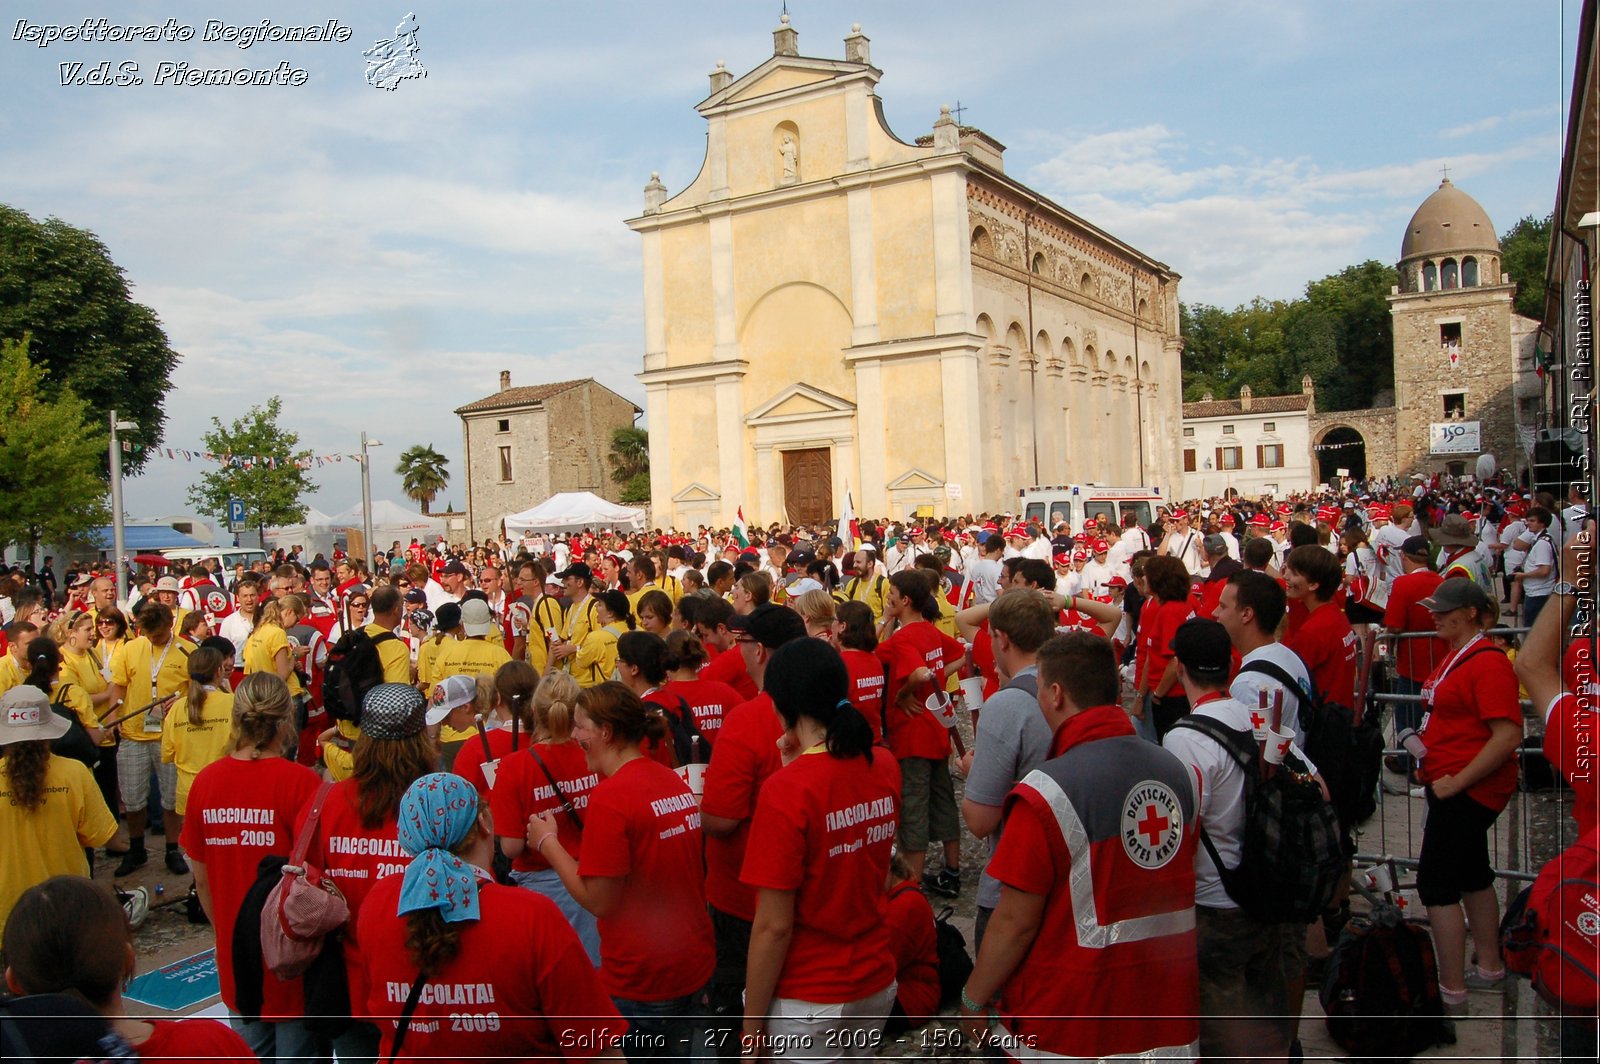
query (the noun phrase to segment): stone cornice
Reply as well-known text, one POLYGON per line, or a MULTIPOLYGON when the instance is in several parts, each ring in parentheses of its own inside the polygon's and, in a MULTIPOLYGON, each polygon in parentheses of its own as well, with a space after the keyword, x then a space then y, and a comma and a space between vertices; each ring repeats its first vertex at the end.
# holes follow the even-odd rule
POLYGON ((733 360, 702 362, 637 373, 635 378, 648 387, 652 385, 714 382, 728 379, 739 380, 749 371, 749 361, 740 359, 733 360))

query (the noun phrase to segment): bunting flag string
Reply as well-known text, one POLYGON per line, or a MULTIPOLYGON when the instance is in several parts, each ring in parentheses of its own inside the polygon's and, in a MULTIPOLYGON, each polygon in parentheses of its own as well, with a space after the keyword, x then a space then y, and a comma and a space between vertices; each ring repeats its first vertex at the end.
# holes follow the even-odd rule
POLYGON ((346 460, 360 462, 360 455, 352 453, 336 453, 285 458, 212 452, 208 450, 171 447, 158 447, 147 450, 151 456, 173 461, 191 462, 196 461, 214 462, 235 468, 248 469, 263 465, 270 469, 291 465, 301 469, 320 468, 328 464, 341 463, 346 460))

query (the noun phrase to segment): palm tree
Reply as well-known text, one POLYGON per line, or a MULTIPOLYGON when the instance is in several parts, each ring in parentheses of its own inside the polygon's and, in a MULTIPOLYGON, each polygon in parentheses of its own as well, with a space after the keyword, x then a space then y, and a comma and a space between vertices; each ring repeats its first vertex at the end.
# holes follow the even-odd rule
POLYGON ((403 451, 394 472, 402 477, 402 486, 408 497, 417 502, 423 514, 428 514, 432 501, 448 484, 448 459, 429 445, 414 445, 403 451))
POLYGON ((649 481, 649 454, 648 431, 635 427, 619 427, 613 430, 608 457, 612 468, 611 476, 614 482, 623 486, 621 501, 626 502, 648 501, 650 496, 649 481))

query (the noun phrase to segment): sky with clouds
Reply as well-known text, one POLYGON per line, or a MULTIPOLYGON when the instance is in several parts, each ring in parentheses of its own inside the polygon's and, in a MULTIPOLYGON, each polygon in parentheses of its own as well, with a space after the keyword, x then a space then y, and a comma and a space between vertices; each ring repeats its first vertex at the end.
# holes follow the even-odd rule
MULTIPOLYGON (((166 446, 197 448, 212 415, 227 422, 274 393, 284 397, 284 422, 317 455, 355 451, 362 429, 384 442, 373 461, 374 497, 404 500, 392 465, 404 447, 427 442, 447 455, 458 478, 436 504, 462 506, 460 406, 494 391, 502 368, 519 384, 592 376, 643 406, 641 250, 622 220, 639 213, 651 170, 676 194, 701 168, 705 123, 694 111, 717 59, 738 75, 769 57, 779 3, 721 2, 275 3, 269 5, 8 0, 0 8, 0 140, 6 145, 0 202, 95 231, 164 325, 182 360, 169 395, 166 446), (393 31, 414 10, 426 76, 385 92, 365 84, 363 51, 393 31), (192 25, 193 41, 96 43, 17 40, 20 25, 110 23, 192 25), (154 84, 158 63, 271 69, 284 60, 307 73, 302 86, 201 87, 154 84), (266 17, 283 26, 338 22, 352 31, 348 43, 205 42, 207 20, 249 26, 266 17), (138 63, 142 86, 62 85, 61 63, 138 63)), ((1006 171, 1181 273, 1184 301, 1224 305, 1297 295, 1308 282, 1356 261, 1395 261, 1405 221, 1449 166, 1451 179, 1481 202, 1499 230, 1551 209, 1565 126, 1579 0, 1426 3, 1223 0, 1005 0, 991 5, 791 0, 802 55, 839 58, 853 22, 869 36, 886 117, 905 141, 930 130, 941 104, 961 102, 964 120, 1007 144, 1006 171)), ((189 511, 184 495, 200 466, 158 459, 127 485, 127 510, 137 518, 189 511)), ((331 514, 360 501, 358 467, 348 461, 316 470, 312 505, 331 514)))

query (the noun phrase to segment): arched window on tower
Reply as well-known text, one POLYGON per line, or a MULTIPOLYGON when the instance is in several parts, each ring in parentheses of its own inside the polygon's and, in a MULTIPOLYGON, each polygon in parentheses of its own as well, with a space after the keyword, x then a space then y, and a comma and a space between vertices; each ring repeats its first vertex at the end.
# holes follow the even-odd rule
POLYGON ((1463 287, 1477 287, 1480 283, 1478 265, 1476 258, 1469 256, 1462 259, 1462 269, 1461 282, 1463 287))
POLYGON ((1431 261, 1426 261, 1422 266, 1423 291, 1433 291, 1438 289, 1438 273, 1435 264, 1431 261))
POLYGON ((1045 265, 1046 261, 1043 253, 1036 252, 1032 258, 1031 267, 1031 272, 1036 275, 1042 275, 1045 270, 1045 265))
POLYGON ((1446 258, 1441 265, 1441 287, 1447 290, 1459 288, 1458 264, 1454 258, 1446 258))
POLYGON ((971 240, 971 251, 975 254, 990 258, 994 257, 993 241, 987 229, 981 225, 974 228, 971 240))

